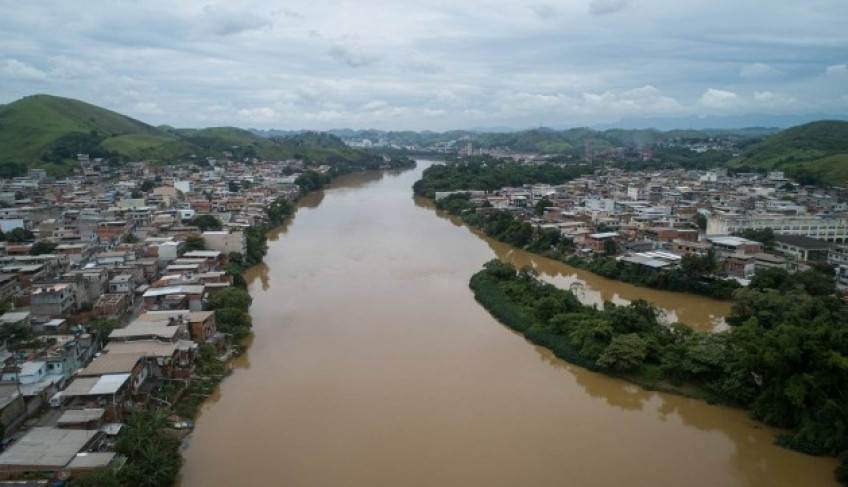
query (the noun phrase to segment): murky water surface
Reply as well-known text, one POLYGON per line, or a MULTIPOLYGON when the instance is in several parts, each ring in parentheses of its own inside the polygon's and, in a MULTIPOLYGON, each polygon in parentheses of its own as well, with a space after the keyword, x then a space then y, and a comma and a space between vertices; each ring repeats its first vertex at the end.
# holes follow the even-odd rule
POLYGON ((670 317, 707 330, 720 323, 729 306, 709 299, 644 289, 608 280, 484 239, 412 197, 411 186, 426 164, 400 174, 349 176, 331 189, 305 198, 292 223, 271 237, 266 263, 253 269, 249 275, 255 335, 248 352, 235 363, 236 369, 202 410, 184 453, 182 487, 257 485, 292 486, 706 486, 833 486, 834 460, 805 456, 772 445, 775 431, 750 421, 745 413, 671 395, 655 393, 566 364, 495 321, 475 301, 467 285, 469 276, 496 255, 522 265, 531 265, 548 281, 567 288, 577 281, 586 301, 646 299, 668 310, 670 317))

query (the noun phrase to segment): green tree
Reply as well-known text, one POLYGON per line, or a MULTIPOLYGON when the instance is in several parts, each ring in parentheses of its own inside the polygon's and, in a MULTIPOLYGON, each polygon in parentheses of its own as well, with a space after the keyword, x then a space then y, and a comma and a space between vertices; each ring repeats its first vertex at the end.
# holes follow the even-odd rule
POLYGON ((89 331, 100 337, 104 343, 107 341, 110 334, 114 329, 118 328, 118 323, 115 319, 100 318, 96 318, 88 324, 89 331))
POLYGON ((252 302, 252 298, 247 291, 231 286, 220 291, 209 298, 206 306, 208 310, 215 310, 223 308, 234 308, 246 312, 248 311, 252 302))
POLYGON ((615 256, 618 251, 618 247, 617 242, 613 239, 605 239, 603 243, 603 252, 605 256, 615 256))
POLYGON ((765 250, 773 250, 776 243, 774 232, 774 230, 770 227, 760 229, 746 228, 733 234, 744 238, 762 243, 765 250))
POLYGON ((542 216, 544 213, 546 208, 554 206, 550 199, 544 197, 539 199, 534 208, 534 214, 537 216, 542 216))
POLYGON ((223 225, 220 220, 212 215, 198 215, 187 222, 191 225, 198 227, 202 231, 217 231, 222 229, 223 225))
POLYGON ((56 243, 40 240, 35 242, 29 251, 29 255, 33 255, 33 256, 45 254, 50 254, 56 249, 57 245, 56 243))
POLYGON ((706 231, 708 220, 706 216, 699 212, 693 216, 692 220, 695 225, 698 229, 702 231, 706 231))
POLYGON ((642 364, 647 355, 647 344, 644 338, 635 333, 614 336, 609 344, 600 355, 597 360, 598 365, 603 368, 625 372, 634 370, 639 368, 642 364))
POLYGON ((123 485, 114 471, 108 468, 104 467, 89 471, 78 477, 74 478, 72 486, 76 487, 123 487, 123 485))
POLYGON ((125 430, 119 438, 116 449, 121 453, 127 456, 128 460, 117 474, 121 484, 137 487, 167 487, 171 486, 181 466, 182 459, 179 453, 180 441, 164 432, 168 424, 165 413, 161 411, 152 412, 136 412, 129 417, 125 430))
POLYGON ((5 234, 6 241, 15 243, 19 243, 26 242, 34 240, 34 234, 30 231, 19 227, 11 230, 5 234))
POLYGON ((225 333, 231 334, 237 342, 246 337, 252 327, 252 320, 250 316, 247 312, 237 308, 229 307, 215 309, 216 324, 219 331, 225 333))
POLYGON ((8 350, 15 350, 23 347, 35 337, 31 327, 23 323, 8 323, 0 326, 0 343, 5 343, 8 350))
POLYGON ((203 237, 197 236, 190 236, 185 239, 183 247, 183 252, 188 252, 198 250, 205 250, 206 248, 205 241, 203 237))

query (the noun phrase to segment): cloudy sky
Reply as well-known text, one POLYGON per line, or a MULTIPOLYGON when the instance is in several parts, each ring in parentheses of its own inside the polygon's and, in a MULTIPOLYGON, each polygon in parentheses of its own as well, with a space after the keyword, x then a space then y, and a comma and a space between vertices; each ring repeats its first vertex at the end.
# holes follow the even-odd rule
POLYGON ((0 104, 37 92, 72 97, 124 113, 149 123, 188 127, 227 125, 263 128, 298 129, 361 128, 432 130, 504 126, 519 128, 537 126, 566 127, 614 122, 622 118, 758 114, 848 113, 848 0, 591 0, 531 1, 509 0, 334 0, 244 1, 160 0, 124 1, 86 0, 81 2, 0 0, 3 17, 0 38, 0 104))

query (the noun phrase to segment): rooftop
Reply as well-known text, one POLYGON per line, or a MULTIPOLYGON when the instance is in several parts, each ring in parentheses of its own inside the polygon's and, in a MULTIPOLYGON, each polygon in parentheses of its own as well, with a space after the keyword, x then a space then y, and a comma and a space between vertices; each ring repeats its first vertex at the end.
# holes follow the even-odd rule
POLYGON ((807 250, 825 250, 829 248, 828 242, 805 236, 797 235, 775 234, 775 238, 776 242, 787 245, 796 247, 807 250))
POLYGON ((64 391, 64 395, 69 397, 80 396, 114 394, 126 383, 131 374, 112 374, 98 377, 88 377, 78 378, 72 381, 64 391))
POLYGON ((43 427, 35 427, 0 455, 0 465, 32 466, 59 469, 64 468, 89 442, 98 432, 94 431, 43 427))
POLYGON ((137 363, 144 357, 144 353, 134 352, 128 353, 106 353, 95 359, 85 368, 78 373, 79 377, 94 376, 99 376, 107 374, 123 373, 127 373, 131 372, 137 363))

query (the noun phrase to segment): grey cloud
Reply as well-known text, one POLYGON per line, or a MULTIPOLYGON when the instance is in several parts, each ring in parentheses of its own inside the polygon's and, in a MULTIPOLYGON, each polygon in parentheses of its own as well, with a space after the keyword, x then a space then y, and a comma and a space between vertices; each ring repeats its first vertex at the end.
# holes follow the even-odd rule
POLYGON ((434 62, 421 60, 411 60, 403 63, 401 67, 402 70, 410 72, 432 74, 439 73, 444 71, 444 67, 434 62))
POLYGON ((250 31, 270 29, 273 25, 270 19, 258 15, 247 11, 233 9, 221 4, 217 5, 207 5, 203 10, 209 22, 208 26, 213 34, 224 36, 228 36, 250 31))
POLYGON ((365 67, 373 64, 379 60, 378 56, 371 55, 363 53, 355 52, 341 45, 335 44, 329 50, 329 54, 335 61, 353 68, 365 67))
POLYGON ((306 18, 302 14, 296 11, 286 8, 276 10, 271 13, 276 14, 280 14, 286 17, 298 19, 306 18))
POLYGON ((553 18, 557 16, 557 10, 553 5, 549 4, 536 4, 531 6, 531 10, 541 19, 546 20, 553 18))
POLYGON ((607 15, 624 9, 628 4, 630 0, 591 0, 589 7, 590 13, 594 15, 607 15))

